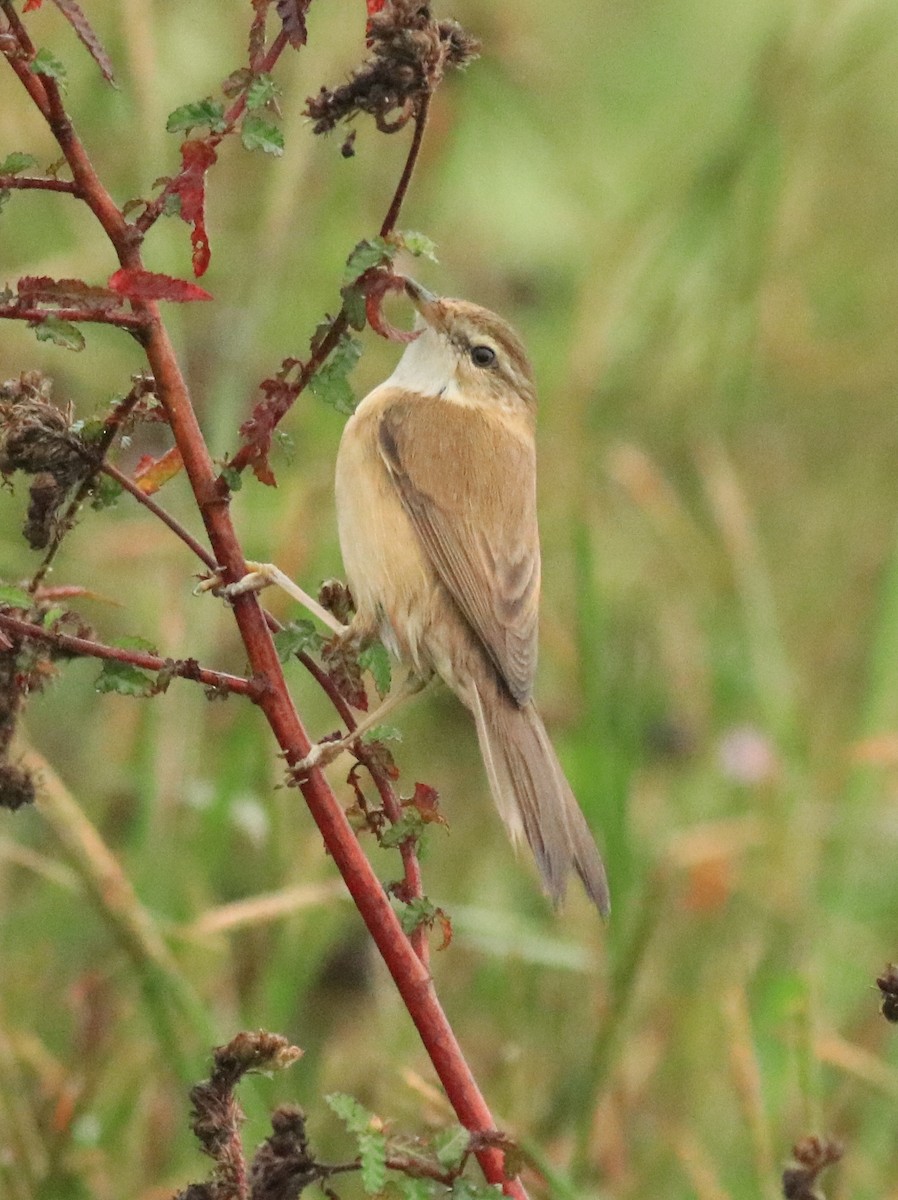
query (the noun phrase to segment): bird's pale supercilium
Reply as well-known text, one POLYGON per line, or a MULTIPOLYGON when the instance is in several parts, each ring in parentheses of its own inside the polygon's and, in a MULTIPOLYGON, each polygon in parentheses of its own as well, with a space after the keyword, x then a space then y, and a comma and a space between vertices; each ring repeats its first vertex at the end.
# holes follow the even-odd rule
POLYGON ((569 874, 573 869, 603 916, 608 912, 608 888, 602 860, 532 700, 537 651, 540 557, 536 507, 535 417, 536 395, 532 368, 520 339, 505 321, 485 309, 465 301, 437 298, 409 280, 405 287, 418 313, 419 336, 409 344, 392 375, 363 399, 345 427, 337 459, 336 496, 340 541, 347 577, 357 607, 352 632, 360 638, 379 636, 391 652, 424 679, 436 672, 473 715, 493 799, 513 839, 527 838, 548 894, 557 905, 563 899, 569 874))

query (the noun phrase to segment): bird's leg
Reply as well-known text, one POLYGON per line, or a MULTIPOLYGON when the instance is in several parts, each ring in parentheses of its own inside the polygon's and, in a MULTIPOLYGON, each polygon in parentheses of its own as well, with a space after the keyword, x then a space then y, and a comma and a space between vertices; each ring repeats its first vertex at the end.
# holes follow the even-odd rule
POLYGON ((204 580, 194 589, 195 595, 209 591, 230 598, 255 591, 260 591, 273 584, 279 587, 339 636, 344 636, 350 627, 341 623, 328 611, 294 582, 291 578, 274 564, 268 563, 247 562, 248 573, 232 584, 223 584, 220 575, 214 574, 204 580))
POLYGON ((385 717, 412 697, 427 687, 434 676, 423 677, 413 671, 402 681, 374 711, 367 714, 358 723, 355 728, 337 740, 316 743, 306 757, 294 765, 293 771, 300 776, 315 767, 324 767, 333 761, 348 749, 366 733, 383 722, 385 717))

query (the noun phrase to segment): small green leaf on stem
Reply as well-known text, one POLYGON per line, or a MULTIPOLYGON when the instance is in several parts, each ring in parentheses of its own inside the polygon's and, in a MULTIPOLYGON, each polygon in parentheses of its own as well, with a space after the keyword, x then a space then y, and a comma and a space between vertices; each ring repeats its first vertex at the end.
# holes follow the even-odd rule
POLYGON ((47 49, 40 49, 36 53, 31 63, 31 71, 35 74, 39 74, 54 79, 61 85, 65 84, 67 76, 67 70, 63 63, 47 49))
POLYGON ((460 1170, 470 1150, 470 1133, 461 1126, 454 1126, 441 1131, 434 1140, 434 1149, 438 1162, 449 1171, 455 1171, 460 1170))
POLYGON ((99 475, 91 487, 91 508, 98 511, 115 506, 122 493, 122 486, 114 479, 105 475, 99 475))
POLYGON ((371 239, 365 239, 359 242, 350 253, 345 267, 343 280, 344 284, 350 284, 354 282, 370 268, 389 264, 392 260, 396 253, 397 247, 381 237, 376 237, 371 239))
POLYGON ((34 600, 30 595, 21 589, 11 585, 0 585, 0 607, 5 607, 28 610, 32 607, 34 600))
POLYGON ((23 152, 11 152, 0 164, 0 175, 16 175, 29 168, 36 166, 38 161, 33 155, 23 152))
POLYGON ((379 696, 382 700, 389 692, 391 687, 391 665, 388 651, 381 641, 373 641, 360 652, 358 659, 359 665, 370 672, 379 696))
POLYGON ((350 327, 360 331, 364 329, 367 322, 366 307, 366 299, 363 293, 352 283, 341 288, 341 295, 343 302, 343 310, 350 327))
POLYGON ((279 157, 284 151, 284 138, 283 133, 279 128, 256 113, 249 113, 244 119, 241 126, 241 141, 245 149, 249 151, 259 150, 279 157))
POLYGON ((339 412, 349 415, 355 410, 356 399, 347 377, 358 361, 361 355, 361 344, 352 337, 344 336, 331 356, 312 377, 309 383, 309 388, 314 396, 333 407, 339 412))
POLYGON ((439 261, 436 255, 436 245, 430 238, 421 232, 408 230, 397 232, 394 237, 397 244, 416 257, 425 257, 435 262, 439 261))
POLYGON ((40 341, 51 342, 63 348, 78 352, 84 349, 86 344, 84 336, 78 328, 72 323, 53 316, 48 316, 39 322, 30 323, 30 327, 34 329, 36 337, 40 341))
POLYGON ((382 1131, 367 1131, 358 1135, 358 1144, 360 1160, 360 1171, 363 1188, 368 1195, 379 1195, 385 1187, 387 1174, 386 1154, 387 1144, 386 1137, 382 1131))
POLYGON ((243 477, 240 471, 226 465, 221 465, 221 476, 230 491, 234 493, 240 490, 243 485, 243 477))
POLYGON ((300 619, 289 623, 286 627, 274 634, 273 640, 281 663, 285 663, 296 654, 303 652, 317 652, 321 647, 323 640, 311 620, 300 619))
POLYGON ((209 97, 199 101, 189 103, 179 107, 169 114, 166 123, 167 132, 185 132, 197 127, 207 127, 214 132, 221 132, 225 129, 224 116, 224 104, 209 97))
POLYGON ((344 1093, 333 1093, 325 1096, 325 1101, 331 1109, 343 1123, 349 1132, 357 1135, 364 1132, 368 1131, 377 1120, 372 1112, 366 1109, 353 1097, 344 1093))
POLYGON ((108 660, 103 663, 100 674, 95 683, 95 690, 102 693, 117 693, 122 695, 146 697, 155 693, 155 680, 145 672, 130 664, 113 660, 108 660))
POLYGON ((254 111, 264 107, 274 101, 281 94, 281 90, 270 75, 266 73, 262 73, 253 78, 246 91, 246 103, 248 111, 254 111))
POLYGON ((454 1181, 450 1195, 452 1200, 494 1200, 502 1194, 498 1185, 479 1185, 460 1177, 454 1181))

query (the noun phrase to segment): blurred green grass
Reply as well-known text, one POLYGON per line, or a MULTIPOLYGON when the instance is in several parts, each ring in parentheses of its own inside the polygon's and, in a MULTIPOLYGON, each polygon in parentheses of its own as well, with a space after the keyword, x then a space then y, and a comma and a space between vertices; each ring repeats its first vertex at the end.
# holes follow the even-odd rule
MULTIPOLYGON (((436 239, 441 264, 420 269, 427 285, 489 304, 519 325, 541 382, 541 507, 545 566, 540 702, 578 794, 607 851, 616 910, 606 931, 576 894, 560 919, 547 912, 527 861, 515 862, 490 806, 470 727, 449 696, 434 695, 403 713, 402 777, 439 786, 452 831, 433 835, 425 864, 429 894, 455 916, 455 942, 433 962, 443 1000, 499 1120, 544 1156, 555 1196, 771 1197, 793 1140, 809 1131, 837 1133, 848 1148, 825 1193, 860 1200, 898 1194, 893 1128, 898 1062, 871 980, 895 950, 898 576, 895 492, 898 274, 896 9, 883 0, 730 6, 715 0, 548 6, 527 1, 451 11, 485 40, 484 58, 441 91, 403 223, 436 239)), ((420 1047, 348 904, 333 898, 223 934, 190 932, 216 906, 298 884, 325 884, 334 873, 255 713, 234 701, 212 705, 185 683, 150 703, 94 694, 95 664, 75 663, 27 709, 26 730, 113 849, 222 1040, 240 1026, 279 1029, 308 1050, 290 1075, 251 1091, 249 1136, 264 1136, 264 1111, 279 1098, 300 1097, 326 1152, 346 1151, 321 1093, 346 1090, 403 1125, 444 1118, 420 1047)), ((18 813, 0 830, 0 1096, 0 1177, 12 1197, 161 1197, 204 1170, 185 1132, 187 1104, 178 1061, 204 1074, 207 1029, 176 1014, 177 1054, 165 1041, 147 982, 90 901, 40 813, 18 813), (32 1183, 20 1156, 27 1145, 48 1182, 32 1183)), ((335 307, 341 265, 351 245, 380 225, 407 143, 360 126, 356 159, 343 161, 337 139, 313 139, 300 114, 303 96, 341 77, 361 52, 361 14, 349 5, 311 6, 309 48, 282 68, 287 155, 275 163, 228 145, 210 182, 213 306, 171 307, 171 325, 214 453, 231 450, 257 381, 287 354, 301 355, 322 312, 335 307)), ((118 199, 142 193, 176 162, 177 140, 163 133, 166 112, 211 90, 241 60, 245 15, 208 2, 173 6, 98 1, 89 8, 121 74, 121 91, 106 90, 52 7, 30 17, 36 42, 52 46, 70 68, 69 101, 101 173, 118 199)), ((52 580, 86 585, 122 604, 83 606, 104 637, 140 633, 169 653, 240 670, 241 654, 225 608, 190 596, 195 566, 180 545, 123 501, 112 514, 87 514, 61 554, 52 580)), ((273 559, 308 586, 340 572, 330 483, 342 418, 305 397, 288 419, 296 455, 278 462, 278 490, 246 485, 234 507, 249 555, 273 559)), ((106 245, 70 200, 14 195, 0 225, 4 280, 26 273, 104 280, 114 266, 106 245)), ((41 366, 85 415, 123 391, 141 358, 120 334, 91 329, 85 354, 64 354, 9 323, 0 332, 2 377, 41 366)), ((0 148, 56 156, 8 79, 0 112, 0 148)), ((22 488, 0 505, 1 574, 25 578, 36 562, 20 541, 22 488)), ((189 271, 187 227, 171 221, 153 232, 148 265, 180 275, 189 271)), ((397 351, 369 335, 354 381, 359 395, 387 373, 397 351)), ((291 677, 300 708, 317 734, 335 721, 298 666, 291 677)), ((173 482, 163 500, 195 526, 183 481, 173 482)), ((372 851, 385 879, 398 869, 390 855, 372 851)))

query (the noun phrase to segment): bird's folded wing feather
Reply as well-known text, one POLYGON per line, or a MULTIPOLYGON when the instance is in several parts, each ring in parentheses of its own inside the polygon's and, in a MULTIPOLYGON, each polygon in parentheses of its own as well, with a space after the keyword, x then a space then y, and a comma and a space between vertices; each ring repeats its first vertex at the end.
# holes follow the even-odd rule
POLYGON ((379 443, 383 460, 430 561, 495 665, 513 698, 522 706, 530 699, 536 665, 540 559, 536 514, 534 445, 524 428, 500 419, 502 414, 439 399, 416 396, 387 405, 379 424, 379 443))

